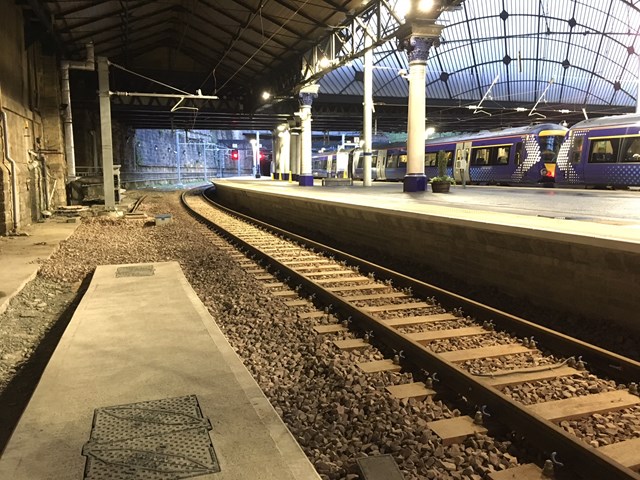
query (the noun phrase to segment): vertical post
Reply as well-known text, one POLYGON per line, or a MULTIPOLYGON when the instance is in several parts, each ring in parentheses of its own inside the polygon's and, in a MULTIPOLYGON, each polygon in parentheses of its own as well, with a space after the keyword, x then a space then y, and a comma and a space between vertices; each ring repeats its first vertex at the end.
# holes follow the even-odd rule
POLYGON ((290 180, 290 132, 287 125, 281 133, 281 170, 283 175, 283 179, 290 180))
POLYGON ((182 184, 181 177, 181 168, 180 151, 179 134, 179 130, 175 130, 175 136, 176 152, 177 174, 177 180, 178 180, 177 184, 180 185, 182 184))
POLYGON ((114 174, 113 159, 112 132, 110 103, 109 82, 109 67, 107 57, 97 57, 98 69, 99 93, 100 118, 101 130, 102 152, 102 161, 105 207, 106 210, 115 210, 114 174))
MULTIPOLYGON (((364 88, 363 111, 363 138, 364 142, 362 156, 363 154, 363 187, 369 187, 372 183, 371 167, 372 169, 372 123, 373 101, 373 50, 370 48, 364 53, 364 88)), ((373 44, 368 30, 365 34, 365 48, 369 47, 373 44)))
POLYGON ((300 93, 301 110, 298 114, 301 119, 301 170, 299 178, 299 186, 313 186, 312 159, 312 138, 311 115, 311 107, 314 99, 317 95, 319 88, 319 84, 314 84, 301 88, 300 93))
POLYGON ((253 172, 256 178, 258 178, 256 167, 259 158, 258 147, 258 142, 256 138, 250 140, 250 142, 252 149, 252 166, 253 172))
POLYGON ((202 144, 203 148, 203 152, 204 172, 204 181, 206 182, 208 177, 207 176, 207 147, 206 149, 207 144, 205 143, 202 144))
POLYGON ((260 133, 257 129, 256 132, 256 169, 255 174, 256 178, 260 178, 261 174, 260 173, 260 133))
POLYGON ((637 80, 638 84, 637 88, 636 109, 636 113, 640 115, 640 54, 637 54, 636 57, 638 61, 637 80))
POLYGON ((411 34, 401 42, 402 48, 406 50, 409 62, 409 80, 407 157, 407 172, 403 182, 403 192, 409 192, 426 191, 427 181, 424 169, 425 143, 426 99, 426 64, 430 48, 436 42, 443 27, 435 24, 435 19, 423 18, 408 18, 407 22, 411 24, 411 34))

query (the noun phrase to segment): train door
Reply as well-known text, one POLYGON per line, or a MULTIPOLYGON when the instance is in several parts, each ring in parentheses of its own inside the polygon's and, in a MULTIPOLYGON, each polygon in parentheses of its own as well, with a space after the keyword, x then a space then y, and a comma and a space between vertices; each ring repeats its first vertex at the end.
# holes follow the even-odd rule
POLYGON ((588 185, 603 186, 610 184, 610 180, 609 175, 616 170, 616 165, 618 161, 619 150, 621 138, 611 137, 601 137, 597 138, 592 138, 585 147, 586 151, 582 152, 585 159, 583 166, 584 183, 588 185))
POLYGON ((356 173, 356 169, 358 168, 361 157, 361 149, 357 148, 351 151, 349 155, 349 159, 348 170, 350 178, 357 178, 356 173))
POLYGON ((375 168, 376 174, 376 180, 386 180, 385 172, 385 168, 388 150, 384 149, 378 150, 375 168))
POLYGON ((453 176, 456 182, 463 182, 463 173, 464 175, 464 183, 470 182, 469 167, 469 156, 471 148, 471 142, 460 142, 456 144, 453 176))

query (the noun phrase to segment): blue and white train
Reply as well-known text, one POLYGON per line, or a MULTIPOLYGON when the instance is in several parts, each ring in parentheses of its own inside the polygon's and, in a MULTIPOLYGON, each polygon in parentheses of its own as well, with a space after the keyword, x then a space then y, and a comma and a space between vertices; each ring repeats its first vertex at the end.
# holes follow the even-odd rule
POLYGON ((576 124, 570 129, 558 156, 556 182, 560 185, 581 185, 597 187, 609 187, 620 188, 640 185, 640 114, 629 114, 585 120, 576 124))
MULTIPOLYGON (((431 139, 425 143, 425 173, 428 178, 437 176, 436 156, 439 151, 444 151, 448 157, 448 174, 461 181, 461 171, 454 167, 454 161, 467 160, 466 179, 467 183, 484 184, 528 184, 553 183, 555 176, 556 158, 568 128, 555 124, 543 124, 532 126, 505 129, 498 131, 488 131, 472 134, 431 139)), ((406 174, 407 158, 406 144, 377 147, 372 149, 372 179, 401 181, 406 174)), ((354 179, 363 179, 363 157, 355 150, 352 154, 352 174, 354 179)))

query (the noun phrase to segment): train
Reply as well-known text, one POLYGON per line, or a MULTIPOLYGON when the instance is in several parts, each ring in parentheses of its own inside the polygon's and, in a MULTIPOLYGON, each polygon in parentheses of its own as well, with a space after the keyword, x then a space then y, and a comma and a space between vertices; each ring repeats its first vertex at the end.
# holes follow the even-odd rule
POLYGON ((640 185, 640 114, 635 113, 584 120, 574 125, 569 131, 559 153, 556 168, 556 185, 583 185, 589 187, 603 188, 607 187, 622 188, 640 185))
MULTIPOLYGON (((425 175, 430 178, 437 176, 436 158, 439 151, 444 151, 448 158, 448 174, 458 181, 462 180, 462 170, 455 168, 463 158, 469 162, 464 172, 466 182, 477 184, 553 184, 556 170, 556 158, 568 129, 561 125, 546 123, 538 125, 504 129, 497 131, 485 131, 479 133, 430 139, 425 142, 425 175)), ((364 177, 362 148, 351 148, 328 152, 320 152, 312 156, 313 173, 314 177, 349 176, 356 180, 364 177)), ((371 176, 374 181, 401 181, 406 174, 407 160, 406 143, 377 145, 372 148, 372 165, 371 176)))

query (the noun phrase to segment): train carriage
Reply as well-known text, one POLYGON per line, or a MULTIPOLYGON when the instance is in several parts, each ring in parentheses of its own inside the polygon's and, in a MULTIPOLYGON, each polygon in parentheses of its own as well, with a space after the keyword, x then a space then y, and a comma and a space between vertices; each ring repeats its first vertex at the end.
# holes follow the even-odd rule
POLYGON ((640 185, 640 114, 627 114, 586 120, 578 123, 571 128, 558 158, 557 166, 558 170, 557 183, 564 185, 578 185, 621 188, 640 185))
MULTIPOLYGON (((439 151, 444 151, 448 157, 448 174, 458 181, 462 180, 460 171, 454 165, 464 158, 468 163, 465 173, 467 182, 481 184, 531 184, 544 183, 551 184, 555 181, 556 158, 568 128, 555 124, 541 124, 533 126, 513 128, 467 135, 444 137, 427 141, 425 147, 425 173, 429 178, 437 176, 436 156, 439 151)), ((373 149, 372 164, 374 168, 372 175, 372 179, 401 181, 406 174, 407 156, 405 144, 400 145, 396 144, 373 149)), ((363 171, 361 161, 354 170, 353 177, 361 180, 363 171)))

